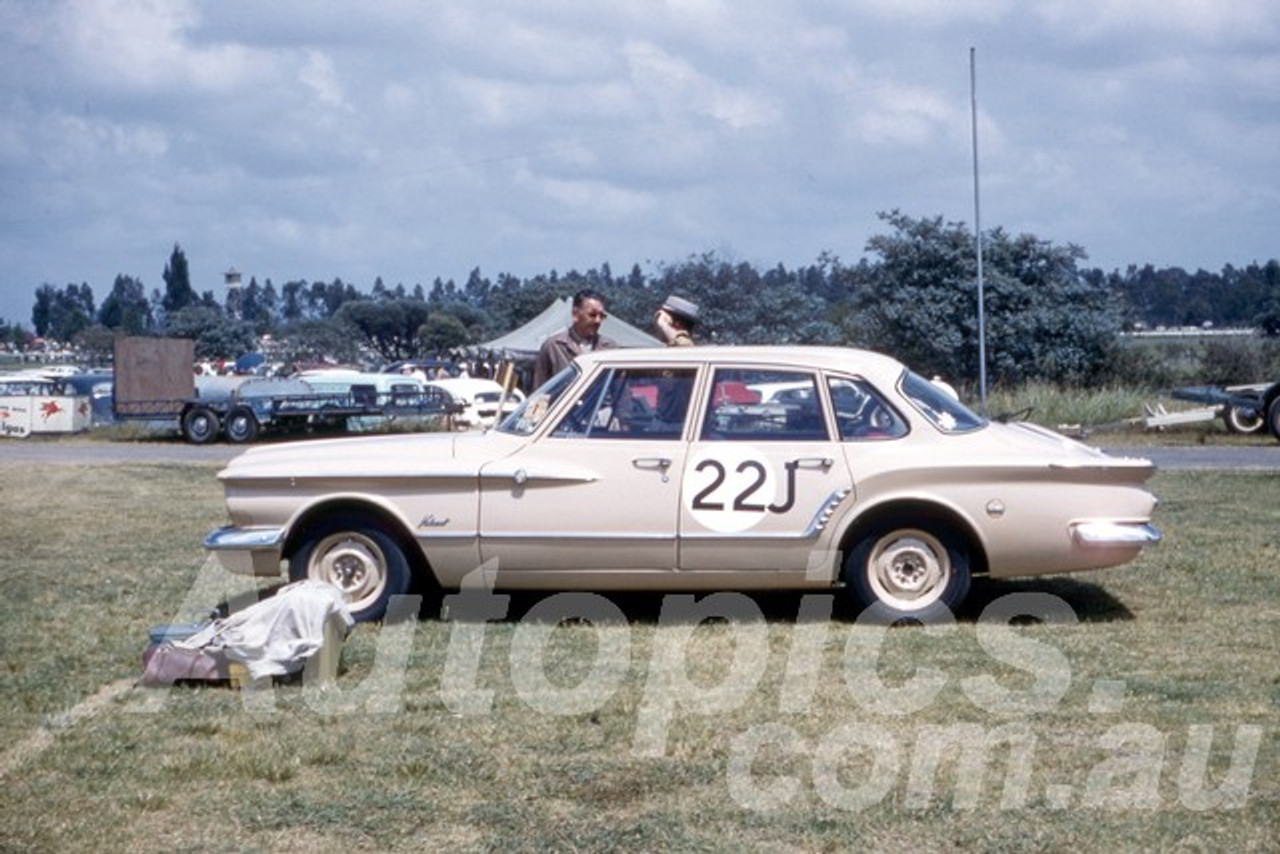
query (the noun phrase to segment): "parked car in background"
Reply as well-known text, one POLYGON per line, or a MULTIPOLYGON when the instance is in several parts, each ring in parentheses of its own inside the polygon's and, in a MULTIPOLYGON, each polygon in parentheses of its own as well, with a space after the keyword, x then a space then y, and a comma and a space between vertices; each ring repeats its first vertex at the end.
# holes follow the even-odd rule
POLYGON ((486 433, 398 435, 260 447, 236 457, 221 473, 231 525, 210 533, 205 545, 237 572, 322 579, 342 587, 357 619, 378 619, 392 597, 418 586, 454 589, 483 564, 498 588, 558 590, 838 590, 887 619, 941 617, 964 601, 972 576, 1011 577, 1096 569, 1127 563, 1160 538, 1150 519, 1156 500, 1144 487, 1155 467, 1145 459, 1116 458, 1033 424, 992 422, 980 417, 937 385, 883 354, 841 348, 709 347, 609 350, 581 356, 486 433))
POLYGON ((426 386, 445 390, 461 409, 454 416, 454 424, 463 429, 487 429, 493 426, 499 418, 513 412, 524 399, 524 395, 518 388, 506 389, 496 381, 480 378, 461 377, 456 378, 431 380, 426 386))

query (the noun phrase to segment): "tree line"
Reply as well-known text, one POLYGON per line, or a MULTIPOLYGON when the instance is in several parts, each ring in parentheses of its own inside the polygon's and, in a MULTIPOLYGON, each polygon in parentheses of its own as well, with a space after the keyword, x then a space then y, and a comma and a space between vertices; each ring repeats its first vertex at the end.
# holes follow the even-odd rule
MULTIPOLYGON (((920 370, 963 380, 977 375, 979 337, 974 237, 965 224, 891 211, 880 215, 886 231, 869 238, 865 256, 853 264, 825 252, 810 264, 790 269, 781 264, 765 269, 709 253, 616 275, 609 266, 523 278, 504 273, 490 279, 476 267, 463 284, 437 278, 430 286, 375 283, 367 293, 344 281, 251 281, 219 298, 211 291, 197 292, 191 283, 185 253, 176 244, 162 275, 163 287, 148 294, 140 279, 121 273, 99 306, 88 284, 38 287, 31 316, 36 335, 108 352, 115 334, 160 334, 193 338, 200 358, 231 358, 255 348, 267 334, 281 343, 290 362, 376 359, 390 361, 441 354, 481 343, 524 324, 554 300, 588 287, 605 295, 610 313, 644 328, 665 296, 673 292, 699 303, 703 320, 698 338, 705 343, 857 345, 888 352, 920 370)), ((1075 384, 1107 381, 1126 365, 1118 333, 1130 328, 1208 324, 1257 328, 1263 335, 1280 336, 1280 261, 1226 267, 1219 273, 1131 266, 1125 272, 1087 268, 1084 249, 996 228, 983 233, 985 333, 989 377, 998 384, 1038 380, 1075 384)), ((25 331, 0 323, 3 340, 17 340, 25 331)))

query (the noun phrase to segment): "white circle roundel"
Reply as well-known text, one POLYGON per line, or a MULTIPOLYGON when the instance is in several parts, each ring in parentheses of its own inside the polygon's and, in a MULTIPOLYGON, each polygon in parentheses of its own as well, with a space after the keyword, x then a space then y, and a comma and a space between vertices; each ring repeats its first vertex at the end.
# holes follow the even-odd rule
POLYGON ((780 479, 770 464, 768 457, 750 445, 724 443, 702 449, 688 460, 684 476, 683 500, 693 518, 705 528, 722 533, 736 533, 748 530, 763 521, 769 512, 768 507, 777 501, 777 485, 780 479))

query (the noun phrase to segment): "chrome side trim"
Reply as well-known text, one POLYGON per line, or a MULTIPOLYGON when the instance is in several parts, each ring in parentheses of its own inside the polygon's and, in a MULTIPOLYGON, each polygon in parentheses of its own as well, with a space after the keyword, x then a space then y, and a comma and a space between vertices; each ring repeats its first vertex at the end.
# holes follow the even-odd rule
POLYGON ((267 528, 245 529, 227 526, 212 531, 204 540, 204 547, 209 550, 269 550, 279 548, 284 541, 284 528, 267 528))
POLYGON ((527 469, 521 465, 515 468, 495 467, 487 468, 481 471, 478 476, 481 481, 506 480, 521 484, 531 481, 546 482, 587 483, 594 482, 599 479, 597 474, 579 467, 567 466, 560 470, 542 469, 527 469))
POLYGON ((573 540, 597 540, 620 541, 627 540, 650 541, 673 541, 677 538, 673 534, 653 533, 648 534, 620 532, 616 533, 593 531, 585 534, 581 530, 569 532, 520 532, 482 533, 478 536, 482 541, 529 540, 554 540, 558 541, 573 540))
POLYGON ((753 532, 749 531, 730 533, 708 532, 685 533, 681 535, 681 540, 694 541, 723 541, 728 539, 745 541, 749 540, 772 541, 799 541, 812 538, 817 531, 811 532, 807 529, 799 532, 753 532))
POLYGON ((1149 523, 1128 523, 1104 521, 1075 522, 1069 527, 1074 541, 1081 545, 1091 547, 1126 546, 1139 546, 1157 543, 1163 538, 1161 532, 1149 523))
POLYGON ((814 537, 825 528, 836 508, 851 492, 852 488, 846 487, 832 493, 823 503, 802 534, 802 538, 814 537))

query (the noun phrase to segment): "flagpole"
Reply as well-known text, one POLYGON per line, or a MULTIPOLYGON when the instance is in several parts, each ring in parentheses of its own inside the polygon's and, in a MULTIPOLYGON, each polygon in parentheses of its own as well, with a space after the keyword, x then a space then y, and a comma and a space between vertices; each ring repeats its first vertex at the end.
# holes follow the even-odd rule
POLYGON ((985 335, 984 277, 981 226, 979 179, 978 120, 976 86, 976 48, 970 47, 970 69, 973 166, 975 249, 977 265, 977 290, 980 412, 985 418, 987 410, 986 348, 985 335))

